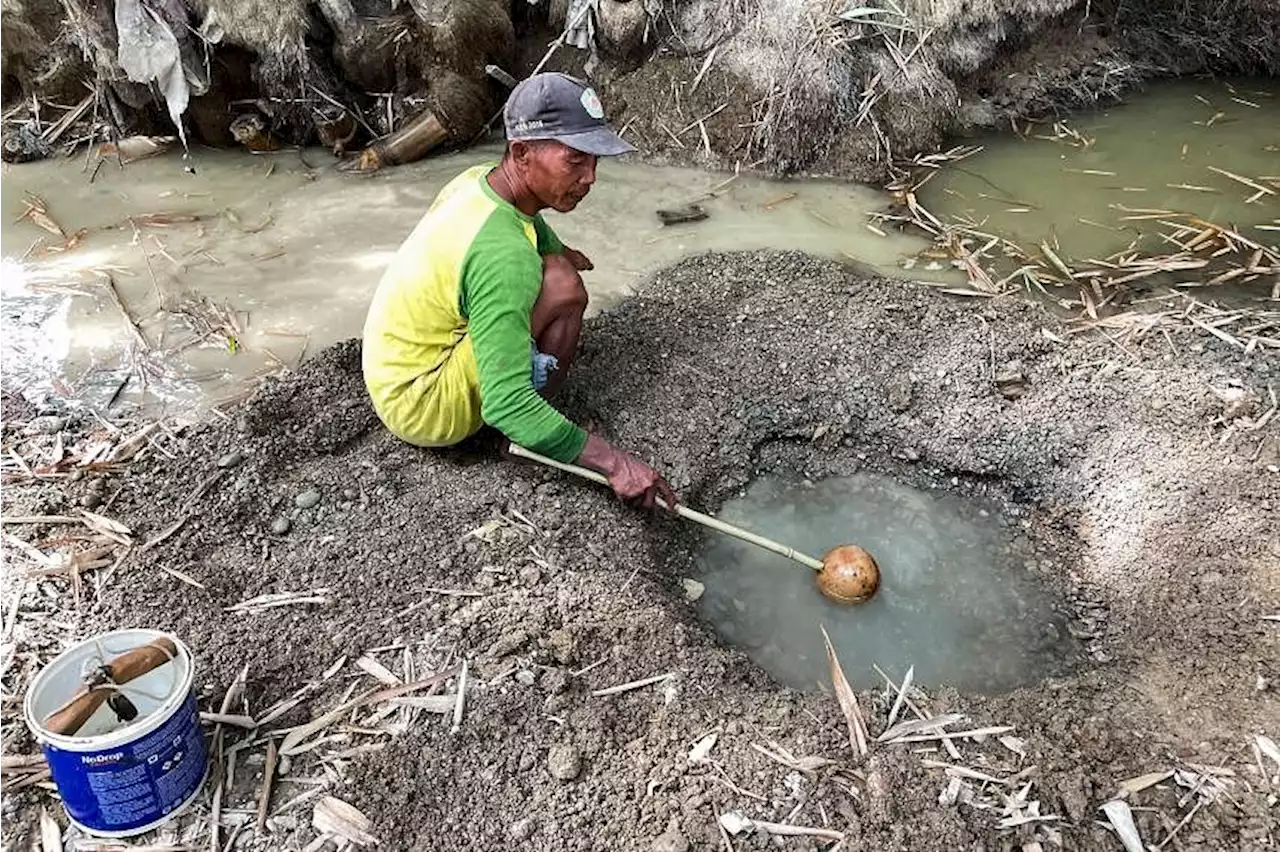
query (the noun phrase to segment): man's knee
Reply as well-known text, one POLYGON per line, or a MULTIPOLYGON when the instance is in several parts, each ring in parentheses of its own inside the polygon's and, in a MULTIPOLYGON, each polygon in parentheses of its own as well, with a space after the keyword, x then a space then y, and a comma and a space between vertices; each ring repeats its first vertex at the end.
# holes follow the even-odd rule
POLYGON ((543 279, 539 302, 545 303, 548 308, 558 311, 570 309, 585 310, 588 303, 588 294, 581 275, 568 259, 561 255, 550 255, 543 258, 543 279))

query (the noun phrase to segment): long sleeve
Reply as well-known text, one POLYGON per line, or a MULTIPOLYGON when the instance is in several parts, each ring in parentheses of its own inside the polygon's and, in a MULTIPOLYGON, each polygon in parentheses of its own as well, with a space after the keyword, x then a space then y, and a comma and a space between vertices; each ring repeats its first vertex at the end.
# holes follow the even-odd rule
POLYGON ((540 290, 542 273, 539 255, 529 243, 491 237, 481 233, 473 243, 463 266, 462 287, 463 312, 467 315, 478 369, 482 418, 513 441, 559 461, 573 461, 582 452, 587 433, 567 419, 536 392, 532 378, 530 313, 540 290))

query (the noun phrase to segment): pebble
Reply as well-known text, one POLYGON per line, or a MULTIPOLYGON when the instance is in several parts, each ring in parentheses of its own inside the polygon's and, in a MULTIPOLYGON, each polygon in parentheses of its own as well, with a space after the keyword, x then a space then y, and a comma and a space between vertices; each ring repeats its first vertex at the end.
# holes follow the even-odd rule
POLYGON ((691 602, 695 602, 701 598, 705 591, 705 585, 697 580, 686 578, 681 580, 686 599, 691 602))
POLYGON ((523 841, 529 839, 533 834, 536 826, 533 818, 527 817, 514 823, 509 827, 508 832, 511 839, 517 841, 523 841))
POLYGON ((102 495, 95 492, 89 492, 81 497, 79 502, 83 508, 91 510, 98 508, 103 502, 102 495))
POLYGON ((570 781, 576 779, 581 771, 581 753, 575 746, 564 744, 559 744, 551 747, 548 757, 548 768, 552 776, 561 781, 570 781))
POLYGON ((1006 398, 1012 400, 1021 397, 1026 391, 1027 380, 1022 363, 1015 360, 1005 364, 997 374, 995 378, 995 383, 1000 394, 1006 398))
MULTIPOLYGON (((101 494, 105 492, 107 484, 106 480, 102 478, 94 478, 88 484, 88 488, 95 493, 101 494)), ((1264 504, 1263 509, 1267 508, 1264 504)))
POLYGON ((541 573, 538 567, 534 565, 526 565, 520 569, 518 575, 522 583, 527 586, 534 586, 540 583, 541 579, 541 573))
POLYGON ((311 489, 302 492, 296 496, 294 501, 296 506, 301 509, 309 509, 313 508, 319 504, 321 500, 321 495, 319 491, 315 489, 311 489))
POLYGON ((536 675, 530 670, 526 669, 522 669, 517 671, 514 677, 517 682, 526 686, 531 686, 535 683, 536 675))
POLYGON ((56 434, 63 430, 66 424, 66 418, 54 416, 40 416, 29 421, 24 431, 28 434, 42 434, 51 435, 56 434))
POLYGON ((269 818, 267 821, 268 826, 272 829, 272 833, 282 833, 296 831, 299 826, 298 817, 294 815, 280 815, 269 818))
POLYGON ((290 519, 285 517, 281 517, 273 521, 271 528, 273 534, 280 535, 285 535, 290 531, 292 525, 290 519))
POLYGON ((243 454, 239 452, 231 452, 219 458, 217 462, 217 467, 223 469, 228 469, 236 467, 243 462, 244 458, 243 454))
POLYGON ((555 660, 562 665, 568 665, 573 658, 575 647, 575 637, 573 631, 567 628, 560 628, 549 632, 545 644, 550 650, 555 660))

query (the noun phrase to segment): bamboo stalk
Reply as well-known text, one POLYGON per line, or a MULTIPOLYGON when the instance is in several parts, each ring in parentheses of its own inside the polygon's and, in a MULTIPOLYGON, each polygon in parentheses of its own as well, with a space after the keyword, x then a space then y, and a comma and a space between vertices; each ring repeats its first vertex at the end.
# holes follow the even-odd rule
MULTIPOLYGON (((678 505, 673 510, 679 515, 694 522, 763 548, 817 571, 823 570, 823 562, 790 547, 684 506, 678 505)), ((573 474, 600 484, 609 485, 608 479, 603 474, 575 465, 559 462, 512 443, 509 448, 510 454, 573 474)), ((664 509, 672 509, 659 497, 656 502, 664 509)))

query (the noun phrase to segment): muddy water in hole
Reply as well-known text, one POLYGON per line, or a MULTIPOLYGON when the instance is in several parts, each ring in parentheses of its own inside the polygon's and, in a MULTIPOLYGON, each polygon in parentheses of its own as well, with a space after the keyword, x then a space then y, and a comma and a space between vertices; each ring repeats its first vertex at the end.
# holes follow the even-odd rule
MULTIPOLYGON (((1158 237, 1174 215, 1140 218, 1152 211, 1183 213, 1238 228, 1245 237, 1266 245, 1280 245, 1280 86, 1275 81, 1251 79, 1230 81, 1182 81, 1157 84, 1119 106, 1063 119, 1065 134, 1048 123, 1034 126, 1025 138, 1005 133, 966 141, 984 147, 980 153, 940 171, 919 193, 923 204, 942 219, 961 215, 988 233, 1005 235, 1029 250, 1045 240, 1056 244, 1066 259, 1104 258, 1137 240, 1146 249, 1164 254, 1178 250, 1158 237), (1214 170, 1225 170, 1265 186, 1271 195, 1214 170)), ((1193 273, 1180 276, 1176 281, 1195 281, 1193 273)))
POLYGON ((1037 580, 1036 571, 1055 571, 1056 560, 1036 553, 1022 532, 1022 517, 1002 517, 991 507, 945 492, 916 490, 882 475, 861 474, 809 483, 768 477, 754 481, 742 496, 726 503, 718 515, 820 558, 829 548, 856 542, 874 554, 883 572, 880 590, 870 601, 854 606, 836 605, 819 595, 811 569, 725 536, 710 537, 698 561, 705 590, 697 605, 724 641, 741 648, 782 683, 805 690, 831 683, 820 627, 826 628, 849 680, 858 688, 883 685, 874 665, 900 680, 912 665, 917 683, 945 684, 985 693, 1006 691, 1068 670, 1078 660, 1079 646, 1070 636, 1061 603, 1037 580))
MULTIPOLYGON (((80 246, 63 254, 21 260, 36 240, 49 235, 28 221, 4 227, 4 362, 8 385, 29 383, 38 391, 59 377, 63 391, 102 405, 133 374, 120 397, 170 408, 201 404, 241 394, 254 374, 341 339, 359 335, 369 298, 387 261, 444 184, 467 166, 500 156, 499 148, 449 155, 363 178, 335 172, 323 151, 306 153, 315 170, 305 168, 296 153, 257 157, 235 152, 195 152, 196 175, 185 174, 178 154, 126 165, 105 162, 91 184, 81 169, 84 157, 4 168, 2 213, 7 224, 22 215, 25 192, 37 193, 66 233, 89 229, 80 246), (166 354, 136 363, 127 354, 132 335, 102 282, 102 271, 111 272, 125 307, 138 322, 149 346, 166 354), (131 228, 126 219, 156 212, 198 214, 200 222, 131 228), (239 326, 234 353, 223 333, 208 334, 201 322, 225 307, 239 326)), ((765 248, 797 249, 853 260, 892 274, 924 242, 901 236, 881 238, 865 228, 867 212, 884 204, 871 188, 828 182, 777 183, 741 176, 704 204, 709 220, 663 228, 654 210, 681 205, 724 183, 729 175, 612 161, 602 163, 596 188, 575 213, 547 216, 567 243, 588 253, 598 267, 586 276, 594 312, 615 305, 651 272, 697 251, 765 248)))

